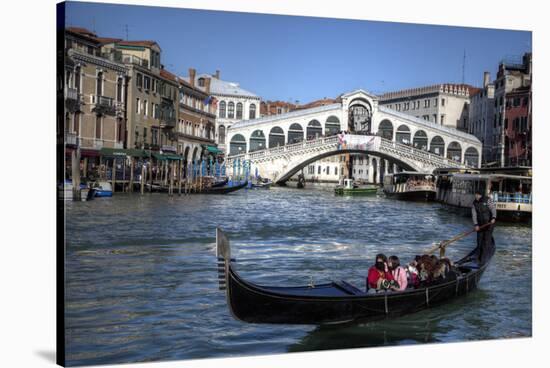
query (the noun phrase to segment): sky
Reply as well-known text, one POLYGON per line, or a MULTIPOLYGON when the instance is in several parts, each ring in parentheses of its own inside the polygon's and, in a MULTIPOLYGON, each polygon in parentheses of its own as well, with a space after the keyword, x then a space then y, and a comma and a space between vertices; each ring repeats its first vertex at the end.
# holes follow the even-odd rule
POLYGON ((101 37, 127 38, 126 28, 129 40, 155 40, 162 49, 161 62, 170 72, 187 77, 190 66, 200 73, 214 74, 216 70, 221 70, 221 79, 239 83, 241 87, 260 96, 265 100, 279 100, 303 103, 326 97, 332 97, 361 88, 375 94, 442 83, 462 83, 464 70, 464 83, 481 86, 484 71, 491 72, 491 79, 495 78, 499 62, 505 58, 520 58, 523 53, 531 51, 531 31, 519 31, 382 22, 214 11, 145 6, 68 2, 66 10, 66 25, 88 28, 101 37))

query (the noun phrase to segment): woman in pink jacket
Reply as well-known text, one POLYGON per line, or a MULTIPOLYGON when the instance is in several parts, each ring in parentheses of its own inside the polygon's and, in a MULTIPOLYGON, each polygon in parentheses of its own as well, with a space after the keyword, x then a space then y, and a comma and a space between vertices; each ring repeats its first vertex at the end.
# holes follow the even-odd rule
POLYGON ((388 266, 395 280, 399 285, 398 291, 402 291, 406 289, 408 284, 407 277, 407 273, 404 267, 400 266, 400 262, 398 256, 390 256, 388 260, 388 266))

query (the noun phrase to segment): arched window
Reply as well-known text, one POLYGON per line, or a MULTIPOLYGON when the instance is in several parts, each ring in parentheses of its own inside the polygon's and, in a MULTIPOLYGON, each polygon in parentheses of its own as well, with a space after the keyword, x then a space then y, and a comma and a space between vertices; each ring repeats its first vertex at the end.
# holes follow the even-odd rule
POLYGON ((285 137, 283 129, 277 126, 275 126, 270 130, 269 137, 269 148, 271 148, 280 146, 284 146, 285 142, 285 137))
POLYGON ((393 140, 393 125, 390 121, 386 119, 381 122, 378 127, 378 135, 384 138, 389 140, 393 140))
POLYGON ((75 68, 75 71, 74 86, 77 91, 77 93, 80 93, 81 69, 80 65, 75 68))
POLYGON ((411 135, 410 130, 408 126, 403 124, 404 125, 400 125, 397 129, 396 136, 396 140, 398 143, 407 144, 411 144, 411 135))
POLYGON ((103 72, 98 72, 97 74, 96 91, 96 95, 98 96, 102 96, 103 86, 103 72))
POLYGON ((228 116, 226 116, 230 119, 232 119, 236 116, 234 116, 235 106, 233 102, 229 102, 228 105, 228 116))
POLYGON ((243 135, 239 134, 237 134, 231 138, 230 145, 230 155, 234 155, 247 153, 246 152, 246 141, 243 135))
POLYGON ((226 116, 226 103, 225 101, 221 101, 220 103, 219 110, 219 117, 221 118, 225 118, 226 116))
POLYGON ((263 131, 259 130, 255 130, 251 135, 250 139, 249 152, 251 152, 265 149, 266 147, 266 139, 264 134, 263 131))
POLYGON ((291 144, 303 141, 304 137, 304 133, 303 129, 301 125, 297 123, 293 123, 289 128, 288 133, 288 144, 291 144))
POLYGON ((424 150, 428 150, 428 140, 426 132, 422 130, 418 130, 415 134, 413 140, 413 147, 419 149, 424 150))
POLYGON ((249 119, 255 119, 256 117, 256 106, 255 104, 251 104, 249 108, 249 119))
POLYGON ((325 127, 325 133, 326 137, 338 134, 341 130, 340 123, 339 119, 335 116, 331 116, 326 120, 325 127))
POLYGON ((316 138, 322 135, 322 127, 319 121, 315 120, 311 120, 308 124, 306 132, 307 140, 317 139, 316 138))
POLYGON ((202 78, 202 77, 198 79, 198 84, 200 87, 204 87, 205 85, 205 78, 202 78))
POLYGON ((445 145, 444 141, 441 136, 437 136, 433 137, 430 143, 429 152, 442 156, 444 155, 444 151, 445 145))
POLYGON ((479 165, 479 154, 476 148, 472 147, 468 147, 470 148, 466 149, 465 154, 464 161, 465 159, 465 164, 474 167, 478 167, 479 165))
POLYGON ((122 102, 123 85, 123 81, 122 77, 118 77, 117 82, 117 102, 122 102))
POLYGON ((462 152, 462 148, 458 142, 452 142, 448 145, 447 150, 447 158, 456 161, 461 162, 462 156, 461 157, 462 152))
POLYGON ((218 137, 218 141, 220 144, 224 144, 225 142, 225 138, 226 132, 224 124, 219 127, 218 137))
POLYGON ((237 107, 236 112, 236 118, 238 119, 242 119, 243 117, 243 104, 239 102, 236 106, 237 107))

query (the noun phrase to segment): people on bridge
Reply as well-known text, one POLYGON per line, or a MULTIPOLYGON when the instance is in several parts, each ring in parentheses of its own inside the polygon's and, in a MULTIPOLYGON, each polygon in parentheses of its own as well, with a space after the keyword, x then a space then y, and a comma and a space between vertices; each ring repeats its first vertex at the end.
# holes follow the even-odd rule
POLYGON ((493 239, 492 235, 496 220, 496 207, 491 198, 485 195, 478 189, 475 193, 475 199, 472 205, 472 218, 477 234, 477 256, 479 264, 485 264, 495 251, 493 239), (481 228, 488 223, 489 225, 481 228))
POLYGON ((369 268, 368 272, 367 281, 367 291, 370 289, 378 291, 387 290, 397 290, 399 287, 395 281, 393 276, 388 267, 387 257, 383 254, 378 254, 375 259, 375 264, 369 268))

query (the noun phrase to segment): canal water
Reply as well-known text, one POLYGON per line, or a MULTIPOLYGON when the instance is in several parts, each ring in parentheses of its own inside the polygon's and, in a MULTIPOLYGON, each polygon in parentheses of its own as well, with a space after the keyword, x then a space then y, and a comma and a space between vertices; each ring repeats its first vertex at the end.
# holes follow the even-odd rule
MULTIPOLYGON (((215 250, 215 229, 218 225, 228 234, 240 273, 247 280, 266 285, 299 285, 344 279, 363 288, 367 271, 377 252, 398 255, 404 263, 431 246, 433 242, 449 238, 472 227, 470 219, 440 204, 406 202, 377 197, 336 197, 329 186, 311 186, 304 190, 276 187, 269 190, 241 191, 226 196, 200 195, 168 197, 164 194, 120 194, 87 202, 68 203, 66 210, 66 356, 68 365, 81 365, 240 356, 342 348, 447 342, 532 336, 531 226, 501 225, 494 230, 497 251, 479 286, 479 290, 446 305, 392 320, 338 327, 246 324, 233 319, 227 307, 224 292, 218 290, 215 250)), ((455 260, 473 247, 475 237, 471 236, 456 243, 446 254, 455 260)))

